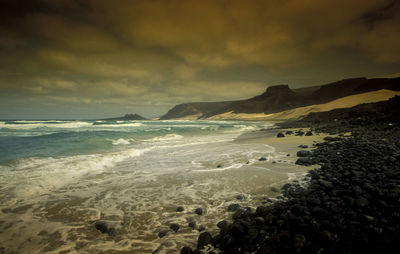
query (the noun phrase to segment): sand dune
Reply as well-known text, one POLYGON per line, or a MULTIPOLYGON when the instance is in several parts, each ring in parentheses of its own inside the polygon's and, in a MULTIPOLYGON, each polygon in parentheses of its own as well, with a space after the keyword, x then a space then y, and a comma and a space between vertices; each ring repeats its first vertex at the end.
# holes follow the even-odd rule
POLYGON ((345 97, 323 104, 314 105, 302 107, 271 114, 255 113, 253 114, 228 112, 210 117, 207 119, 218 120, 277 120, 275 121, 301 118, 312 112, 319 112, 332 110, 338 108, 349 108, 360 104, 367 103, 371 103, 388 100, 396 95, 400 95, 400 91, 395 91, 383 89, 382 90, 349 96, 345 97))

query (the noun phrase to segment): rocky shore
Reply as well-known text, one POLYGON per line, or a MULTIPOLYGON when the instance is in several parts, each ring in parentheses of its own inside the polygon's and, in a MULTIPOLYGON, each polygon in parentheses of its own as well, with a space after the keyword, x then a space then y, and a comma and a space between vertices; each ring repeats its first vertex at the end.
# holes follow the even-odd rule
POLYGON ((182 248, 181 253, 400 253, 400 113, 400 96, 385 102, 361 105, 350 109, 313 114, 300 121, 280 124, 282 128, 294 128, 311 127, 313 132, 336 133, 336 137, 326 137, 324 142, 318 143, 311 152, 300 152, 297 163, 317 165, 315 169, 310 171, 304 179, 287 184, 282 189, 282 194, 276 202, 264 204, 254 209, 237 207, 232 216, 232 222, 222 221, 217 224, 220 229, 219 235, 212 235, 207 231, 200 233, 195 251, 188 247, 182 248))

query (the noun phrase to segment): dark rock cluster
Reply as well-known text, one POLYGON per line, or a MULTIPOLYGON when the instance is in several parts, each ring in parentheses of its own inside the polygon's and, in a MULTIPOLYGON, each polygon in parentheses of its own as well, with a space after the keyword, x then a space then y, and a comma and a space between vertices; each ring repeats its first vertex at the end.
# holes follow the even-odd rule
POLYGON ((207 232, 203 232, 199 237, 196 251, 186 247, 181 253, 202 253, 204 246, 210 244, 223 253, 400 253, 400 128, 396 112, 392 110, 394 114, 382 120, 380 112, 361 119, 357 124, 344 126, 343 123, 352 120, 345 118, 313 126, 315 132, 329 132, 333 129, 347 132, 352 131, 352 136, 328 137, 312 151, 301 151, 298 155, 308 165, 318 164, 320 167, 310 171, 304 180, 308 184, 302 185, 298 182, 288 183, 282 187, 282 196, 278 201, 260 206, 255 210, 233 206, 229 208, 234 211, 231 224, 224 221, 217 224, 220 229, 219 234, 212 236, 207 232))

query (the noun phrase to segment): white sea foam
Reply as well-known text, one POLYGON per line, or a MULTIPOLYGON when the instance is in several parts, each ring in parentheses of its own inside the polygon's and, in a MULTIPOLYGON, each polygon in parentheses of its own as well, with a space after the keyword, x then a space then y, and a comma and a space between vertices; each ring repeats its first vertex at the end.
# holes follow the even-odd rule
POLYGON ((26 129, 26 130, 30 129, 43 128, 66 129, 75 129, 79 130, 81 128, 90 128, 97 129, 111 128, 139 127, 144 125, 136 122, 132 123, 126 123, 122 120, 120 124, 101 124, 105 121, 96 121, 96 125, 90 122, 78 121, 14 121, 10 123, 0 122, 0 129, 3 128, 21 130, 26 129))
POLYGON ((79 178, 85 175, 100 174, 106 170, 110 170, 118 163, 131 158, 140 156, 144 153, 150 151, 152 147, 141 149, 130 149, 118 152, 102 154, 82 155, 55 158, 51 157, 45 158, 34 158, 22 159, 18 162, 8 166, 3 166, 2 170, 5 176, 4 181, 0 181, 1 185, 6 189, 16 183, 11 178, 17 179, 23 183, 19 188, 15 189, 11 187, 9 191, 11 193, 11 189, 20 196, 26 198, 29 196, 41 195, 58 189, 73 182, 75 178, 79 178), (11 177, 10 180, 6 178, 11 177))
POLYGON ((167 135, 152 138, 150 139, 144 140, 147 141, 153 141, 151 142, 158 141, 163 141, 178 140, 184 138, 184 137, 178 134, 165 134, 167 135))
POLYGON ((77 128, 87 127, 92 125, 92 123, 86 122, 75 121, 73 122, 62 122, 54 123, 38 122, 22 124, 14 124, 10 123, 0 122, 0 130, 1 128, 14 129, 31 129, 47 127, 48 128, 64 128, 68 129, 77 128))
POLYGON ((122 138, 118 138, 120 139, 114 140, 113 139, 112 144, 115 145, 129 145, 130 143, 130 141, 122 138))
POLYGON ((226 133, 240 133, 254 131, 261 129, 259 126, 239 125, 234 125, 234 129, 223 131, 226 133))
MULTIPOLYGON (((118 128, 127 127, 139 127, 144 125, 141 123, 121 123, 119 124, 104 124, 94 125, 95 127, 93 128, 97 128, 112 127, 120 127, 118 128)), ((121 122, 123 122, 122 120, 121 122)))

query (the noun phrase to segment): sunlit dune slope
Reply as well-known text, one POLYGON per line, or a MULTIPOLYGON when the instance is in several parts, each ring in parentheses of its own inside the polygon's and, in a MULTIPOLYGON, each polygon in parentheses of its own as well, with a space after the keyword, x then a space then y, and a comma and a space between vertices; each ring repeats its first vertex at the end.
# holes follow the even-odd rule
POLYGON ((226 119, 235 120, 281 120, 296 119, 301 118, 312 112, 319 112, 332 110, 338 108, 349 108, 360 104, 367 103, 371 103, 388 100, 396 95, 400 95, 400 91, 395 91, 383 89, 377 91, 369 92, 345 97, 326 103, 322 104, 306 106, 271 114, 255 113, 253 114, 228 112, 213 116, 207 119, 218 120, 228 120, 226 119))

